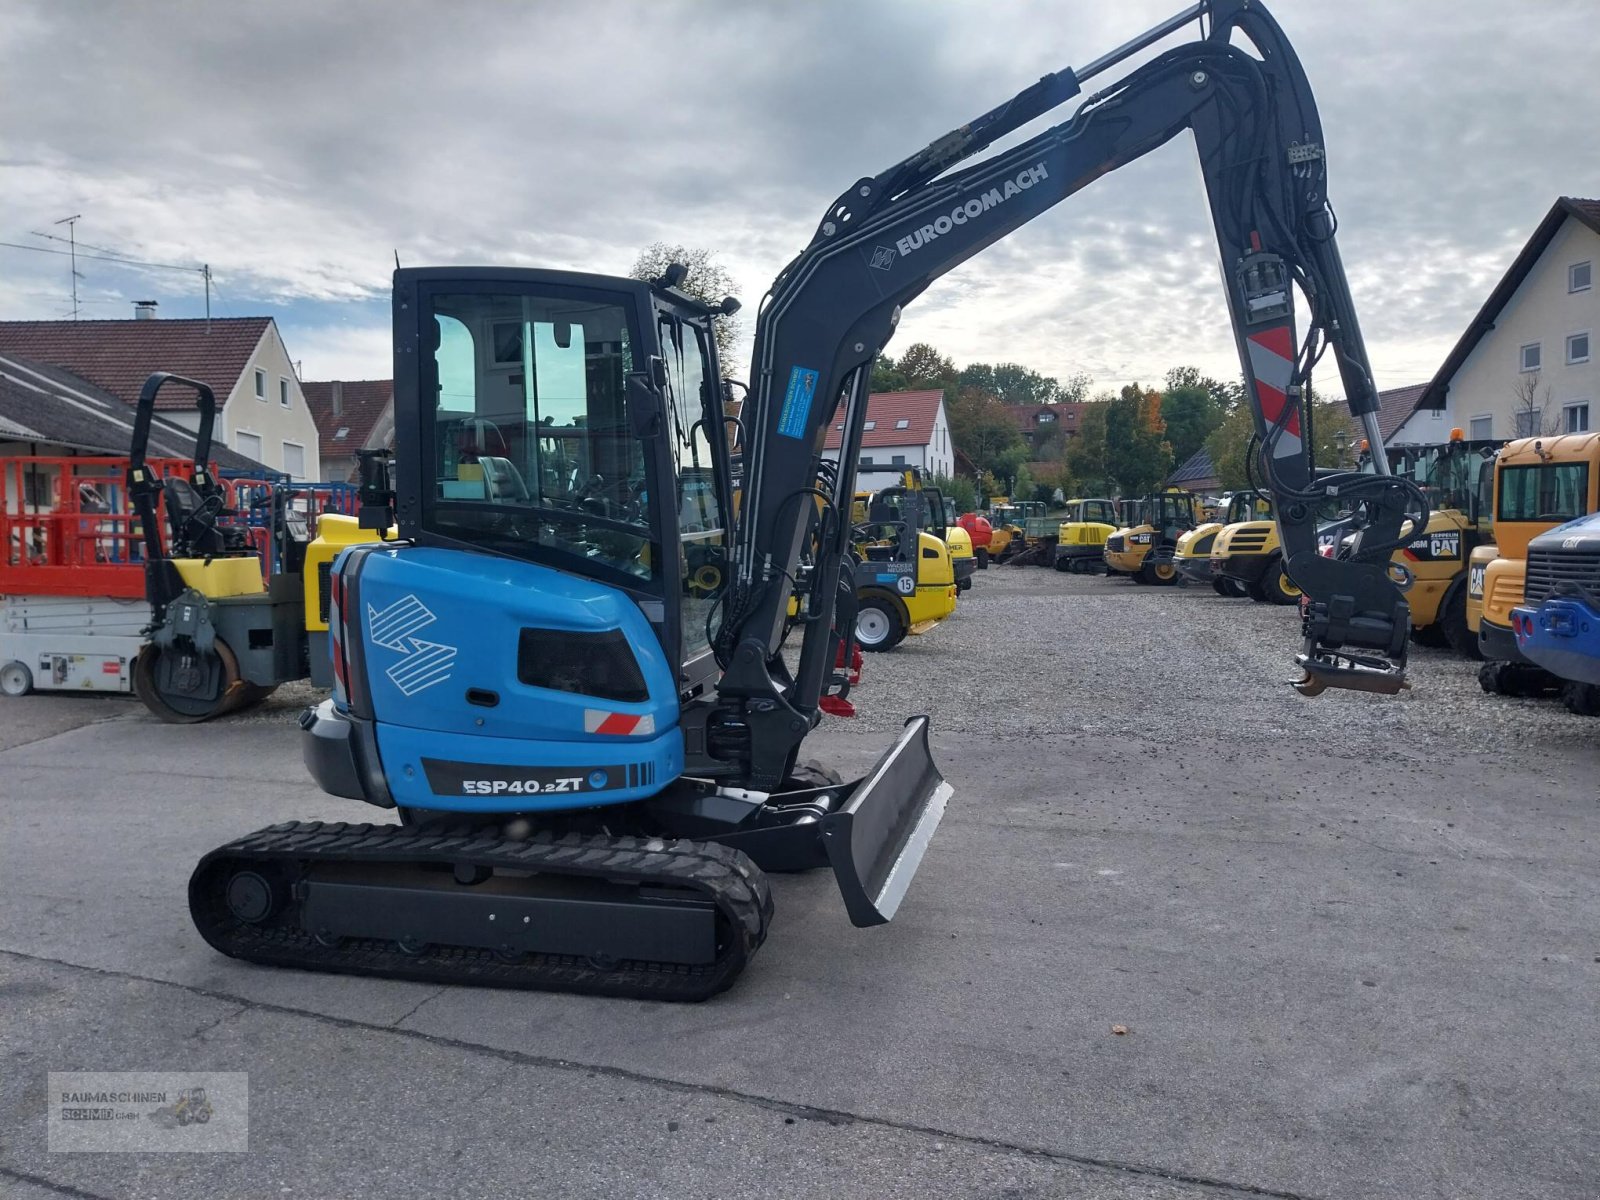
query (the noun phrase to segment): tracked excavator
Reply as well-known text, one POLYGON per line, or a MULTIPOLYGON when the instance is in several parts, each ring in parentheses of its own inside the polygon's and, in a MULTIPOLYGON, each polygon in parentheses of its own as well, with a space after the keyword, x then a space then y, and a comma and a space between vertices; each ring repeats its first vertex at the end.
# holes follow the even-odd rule
POLYGON ((1393 693, 1404 684, 1408 604, 1385 572, 1405 515, 1427 517, 1418 489, 1387 474, 1316 471, 1301 440, 1301 406, 1313 364, 1331 346, 1350 406, 1378 445, 1377 396, 1336 244, 1318 116, 1299 62, 1273 17, 1255 0, 1208 0, 1180 13, 1083 68, 1053 73, 879 174, 857 179, 826 207, 811 241, 774 281, 757 317, 748 397, 735 419, 724 416, 712 324, 736 304, 705 305, 683 293, 680 267, 653 282, 546 270, 454 267, 397 270, 393 283, 396 484, 365 478, 371 528, 396 518, 401 542, 345 549, 330 575, 334 695, 302 716, 304 758, 324 790, 399 812, 396 824, 293 823, 260 830, 205 855, 189 881, 192 917, 215 949, 256 963, 399 978, 685 1000, 705 999, 733 982, 766 938, 774 912, 766 872, 830 867, 854 925, 879 925, 896 915, 952 794, 930 754, 928 719, 914 716, 865 777, 848 782, 799 760, 825 704, 848 689, 855 613, 849 519, 872 365, 907 305, 936 279, 1109 171, 1192 129, 1218 238, 1228 302, 1287 561, 1305 595, 1302 694, 1334 687, 1393 693), (1312 505, 1334 489, 1367 502, 1373 518, 1347 560, 1318 557, 1312 505), (1198 20, 1199 37, 1159 53, 1086 98, 1066 121, 984 158, 989 146, 1083 92, 1083 85, 1198 20), (790 596, 806 569, 797 645, 784 646, 790 596), (836 422, 845 430, 837 467, 822 464, 823 435, 836 422), (1296 334, 1294 291, 1310 306, 1306 336, 1296 334))

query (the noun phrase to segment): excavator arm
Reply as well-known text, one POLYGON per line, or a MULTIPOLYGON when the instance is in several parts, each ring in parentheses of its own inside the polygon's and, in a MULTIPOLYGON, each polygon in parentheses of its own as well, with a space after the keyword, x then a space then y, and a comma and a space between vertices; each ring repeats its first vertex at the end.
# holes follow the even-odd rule
POLYGON ((818 461, 826 426, 840 423, 844 434, 831 501, 844 505, 854 490, 871 363, 894 332, 903 308, 933 281, 1097 179, 1190 129, 1198 151, 1221 255, 1227 300, 1261 448, 1260 477, 1274 495, 1287 568, 1305 594, 1302 693, 1333 686, 1392 693, 1403 685, 1409 607, 1384 568, 1408 511, 1426 521, 1426 504, 1415 487, 1395 476, 1316 471, 1305 444, 1304 407, 1312 366, 1331 347, 1351 411, 1376 445, 1378 397, 1336 244, 1320 122, 1302 67, 1274 19, 1253 0, 1211 0, 1188 9, 1082 70, 1057 72, 875 177, 861 178, 829 206, 810 244, 779 275, 759 311, 748 400, 741 418, 746 444, 745 497, 718 644, 726 671, 720 687, 724 718, 748 729, 755 783, 777 777, 810 726, 840 644, 849 635, 827 619, 807 622, 798 668, 791 678, 779 655, 797 561, 814 551, 813 610, 835 596, 849 521, 815 519, 818 461), (973 165, 963 165, 998 139, 1080 93, 1082 84, 1197 18, 1207 26, 1204 37, 1160 54, 1085 100, 1067 121, 973 165), (1361 546, 1349 560, 1321 558, 1315 538, 1315 504, 1331 497, 1365 504, 1369 518, 1361 546), (1297 336, 1295 291, 1309 307, 1309 332, 1297 336))

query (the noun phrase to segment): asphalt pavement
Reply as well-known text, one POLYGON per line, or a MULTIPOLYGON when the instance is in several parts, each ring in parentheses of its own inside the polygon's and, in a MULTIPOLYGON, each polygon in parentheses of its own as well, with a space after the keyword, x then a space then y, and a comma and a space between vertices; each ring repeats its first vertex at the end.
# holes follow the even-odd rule
MULTIPOLYGON (((0 1053, 0 1194, 6 1197, 557 1196, 1592 1197, 1600 1192, 1600 911, 1595 743, 1562 722, 1527 755, 1476 736, 1422 741, 1369 720, 1342 742, 1336 706, 1321 726, 1296 714, 1262 733, 1262 705, 1315 705, 1289 692, 1152 683, 1138 666, 1175 652, 1174 613, 1223 613, 1197 640, 1252 675, 1264 635, 1228 638, 1229 621, 1283 620, 1195 596, 1035 571, 989 571, 949 625, 870 663, 857 701, 874 720, 827 723, 806 751, 847 771, 865 769, 886 742, 880 726, 924 705, 951 713, 934 749, 957 794, 899 916, 885 928, 853 930, 827 876, 777 877, 774 933, 732 992, 694 1007, 446 987, 267 970, 218 957, 190 926, 183 887, 199 855, 246 830, 287 819, 387 820, 384 813, 320 794, 303 774, 290 705, 200 728, 160 726, 133 703, 68 697, 0 700, 0 1053), (250 1151, 218 1155, 50 1154, 45 1143, 45 1074, 52 1070, 248 1071, 250 1151), (985 663, 954 651, 977 631, 1013 639, 1044 596, 1059 627, 1123 650, 1120 674, 1046 642, 1009 667, 1008 686, 1104 699, 1100 711, 1146 713, 1111 730, 1056 713, 1014 722, 1005 706, 960 705, 985 663)), ((1423 721, 1428 694, 1418 685, 1406 721, 1423 721)))

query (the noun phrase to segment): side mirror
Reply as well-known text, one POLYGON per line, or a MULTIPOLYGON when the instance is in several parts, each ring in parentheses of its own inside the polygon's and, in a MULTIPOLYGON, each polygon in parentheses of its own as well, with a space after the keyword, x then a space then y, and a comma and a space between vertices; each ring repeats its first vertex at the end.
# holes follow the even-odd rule
POLYGON ((358 500, 358 528, 383 531, 389 529, 394 523, 395 494, 391 479, 392 453, 386 449, 357 451, 359 479, 358 500))
MULTIPOLYGON (((632 373, 627 376, 626 391, 626 406, 631 429, 635 437, 642 440, 659 436, 661 428, 661 408, 659 387, 653 387, 646 377, 638 373, 632 373)), ((651 359, 653 376, 658 365, 664 377, 665 365, 658 359, 651 359)))

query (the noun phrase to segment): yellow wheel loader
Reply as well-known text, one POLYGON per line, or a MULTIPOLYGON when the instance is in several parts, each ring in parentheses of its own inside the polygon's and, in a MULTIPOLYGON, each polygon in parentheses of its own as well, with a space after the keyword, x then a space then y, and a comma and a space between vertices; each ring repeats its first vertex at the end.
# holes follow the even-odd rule
POLYGON ((1503 442, 1465 441, 1459 429, 1452 431, 1452 441, 1441 445, 1390 449, 1391 467, 1396 474, 1408 474, 1425 490, 1431 509, 1427 530, 1394 553, 1392 561, 1410 575, 1409 600, 1413 638, 1423 645, 1446 646, 1468 657, 1479 657, 1475 634, 1469 624, 1468 608, 1471 585, 1471 557, 1481 544, 1492 541, 1494 460, 1503 442))
POLYGON ((1219 505, 1216 519, 1199 525, 1179 537, 1173 555, 1173 564, 1177 568, 1181 583, 1208 586, 1221 595, 1241 598, 1247 594, 1243 586, 1225 576, 1212 574, 1211 553, 1218 535, 1229 525, 1272 518, 1271 500, 1252 489, 1229 494, 1219 505))
MULTIPOLYGON (((1483 659, 1478 680, 1486 692, 1511 695, 1535 694, 1555 690, 1561 681, 1527 660, 1518 648, 1511 615, 1531 588, 1526 578, 1529 541, 1564 521, 1600 511, 1600 432, 1517 439, 1501 449, 1494 466, 1493 503, 1495 553, 1491 559, 1485 549, 1471 560, 1469 572, 1482 568, 1478 647, 1483 659)), ((1549 581, 1540 578, 1537 587, 1548 590, 1549 581)), ((1475 583, 1469 573, 1468 597, 1475 583)))
POLYGON ((1117 531, 1107 538, 1105 554, 1109 573, 1128 574, 1139 584, 1166 586, 1176 583, 1179 574, 1173 560, 1178 538, 1199 524, 1200 498, 1196 495, 1176 488, 1146 496, 1143 508, 1144 517, 1140 524, 1117 531))

